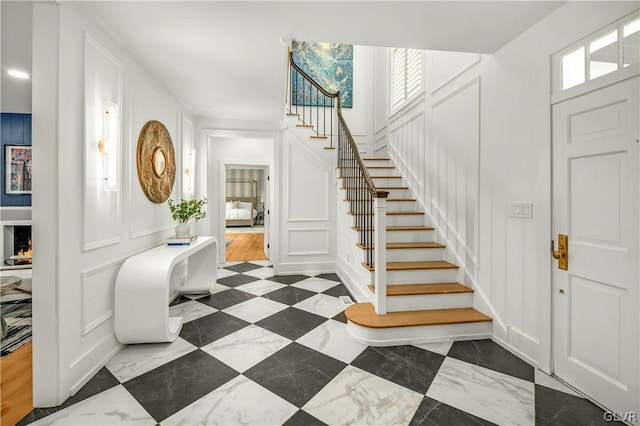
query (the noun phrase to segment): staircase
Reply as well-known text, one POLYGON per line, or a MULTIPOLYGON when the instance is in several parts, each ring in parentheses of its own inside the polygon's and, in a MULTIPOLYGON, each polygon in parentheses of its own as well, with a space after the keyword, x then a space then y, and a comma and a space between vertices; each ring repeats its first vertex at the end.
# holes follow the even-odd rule
POLYGON ((425 225, 425 212, 421 211, 416 200, 389 158, 361 158, 356 144, 341 113, 341 94, 326 91, 296 64, 290 50, 287 86, 288 116, 296 119, 296 126, 312 132, 311 138, 325 140, 326 149, 334 150, 341 192, 346 214, 352 222, 357 249, 362 251, 361 282, 344 282, 348 286, 366 286, 360 294, 368 294, 370 302, 356 303, 346 309, 347 329, 353 339, 370 346, 386 346, 432 342, 489 338, 492 330, 492 319, 473 308, 473 290, 459 282, 464 275, 457 265, 446 261, 446 247, 434 241, 434 228, 425 225), (383 241, 383 253, 373 241, 383 241), (387 232, 377 232, 375 224, 387 232), (379 264, 383 270, 377 270, 379 264))
MULTIPOLYGON (((376 346, 455 340, 486 338, 491 335, 491 318, 473 308, 473 289, 457 282, 459 267, 446 261, 446 246, 434 241, 434 228, 425 225, 425 213, 419 209, 416 199, 412 197, 409 188, 403 185, 403 180, 389 158, 363 158, 365 165, 378 190, 388 191, 386 221, 386 282, 387 315, 378 315, 371 303, 356 303, 345 310, 350 335, 360 342, 376 346)), ((373 275, 376 268, 363 262, 362 267, 373 275)), ((369 292, 375 294, 374 285, 368 285, 369 292)), ((354 226, 352 231, 361 232, 361 228, 354 226)), ((357 244, 363 251, 368 245, 357 244)), ((350 211, 348 215, 357 216, 358 214, 350 211)), ((345 195, 344 201, 349 202, 345 195)))

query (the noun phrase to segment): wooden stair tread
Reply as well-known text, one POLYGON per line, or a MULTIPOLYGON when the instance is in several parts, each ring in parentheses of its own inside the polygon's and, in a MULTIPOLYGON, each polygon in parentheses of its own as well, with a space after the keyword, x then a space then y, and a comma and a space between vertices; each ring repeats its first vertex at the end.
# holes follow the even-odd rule
MULTIPOLYGON (((436 248, 438 249, 447 247, 446 246, 438 243, 432 242, 397 242, 395 243, 387 243, 386 246, 387 250, 394 249, 429 249, 436 248)), ((366 246, 358 243, 357 246, 363 249, 368 248, 367 244, 366 246)))
POLYGON ((390 161, 390 158, 374 157, 363 157, 362 160, 365 161, 390 161))
POLYGON ((322 135, 313 135, 311 136, 310 137, 310 138, 315 139, 326 139, 329 137, 322 135))
MULTIPOLYGON (((425 295, 447 294, 456 293, 473 293, 474 290, 462 284, 455 282, 457 283, 436 283, 414 284, 401 284, 387 285, 387 296, 425 295)), ((375 293, 375 287, 371 285, 368 286, 371 291, 375 293)))
POLYGON ((301 114, 295 113, 287 113, 287 116, 298 116, 301 114))
POLYGON ((488 322, 493 320, 491 318, 478 311, 473 308, 463 308, 430 310, 391 312, 384 315, 377 315, 371 303, 358 303, 350 306, 345 310, 345 314, 348 320, 355 324, 366 327, 375 328, 384 328, 437 325, 478 322, 488 322))
POLYGON ((303 128, 311 128, 315 127, 313 125, 301 124, 297 124, 296 127, 303 128))
POLYGON ((335 147, 324 147, 325 150, 335 150, 335 147))
MULTIPOLYGON (((412 270, 421 270, 444 269, 456 269, 460 268, 456 265, 445 261, 409 261, 407 262, 387 262, 387 271, 412 270)), ((368 270, 373 272, 375 270, 375 266, 369 266, 363 262, 362 265, 368 270)))
MULTIPOLYGON (((426 226, 389 226, 385 229, 388 231, 420 231, 424 230, 429 231, 434 230, 434 228, 426 226)), ((364 230, 368 230, 371 228, 366 228, 352 227, 353 230, 360 231, 364 230)))
POLYGON ((401 176, 371 176, 372 179, 400 179, 403 177, 401 176))

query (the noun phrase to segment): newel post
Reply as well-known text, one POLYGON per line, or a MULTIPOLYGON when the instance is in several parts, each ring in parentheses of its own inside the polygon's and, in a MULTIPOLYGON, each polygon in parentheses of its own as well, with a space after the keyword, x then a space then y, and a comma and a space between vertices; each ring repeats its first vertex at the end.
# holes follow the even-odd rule
POLYGON ((386 247, 386 198, 388 193, 380 191, 374 199, 374 209, 375 213, 374 218, 374 268, 375 296, 374 305, 377 315, 383 315, 387 313, 387 294, 386 247))

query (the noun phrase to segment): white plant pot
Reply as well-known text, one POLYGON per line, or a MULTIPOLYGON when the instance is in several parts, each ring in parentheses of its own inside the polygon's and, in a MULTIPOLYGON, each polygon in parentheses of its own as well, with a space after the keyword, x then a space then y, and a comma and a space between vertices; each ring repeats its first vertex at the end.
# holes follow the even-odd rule
POLYGON ((190 224, 186 223, 178 223, 175 228, 176 238, 189 238, 190 232, 190 224))

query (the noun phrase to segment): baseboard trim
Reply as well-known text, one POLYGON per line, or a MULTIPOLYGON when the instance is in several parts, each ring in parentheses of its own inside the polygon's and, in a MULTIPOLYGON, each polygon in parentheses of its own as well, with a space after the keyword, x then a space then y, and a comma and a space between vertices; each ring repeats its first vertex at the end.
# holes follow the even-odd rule
POLYGON ((336 270, 336 262, 302 262, 298 263, 281 263, 273 265, 275 275, 309 274, 314 275, 324 273, 334 273, 336 270))

